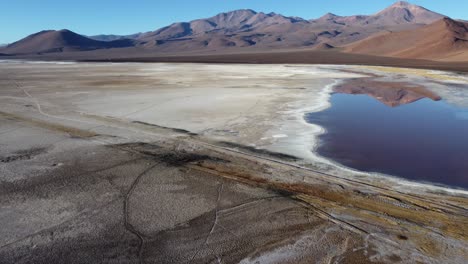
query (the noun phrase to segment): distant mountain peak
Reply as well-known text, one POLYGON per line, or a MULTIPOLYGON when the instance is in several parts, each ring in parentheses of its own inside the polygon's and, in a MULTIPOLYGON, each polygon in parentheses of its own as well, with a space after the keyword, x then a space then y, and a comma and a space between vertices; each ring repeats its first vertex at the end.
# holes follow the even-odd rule
POLYGON ((339 16, 333 13, 327 12, 329 13, 327 13, 318 19, 331 19, 339 17, 339 16))
POLYGON ((412 10, 410 11, 419 10, 424 10, 428 12, 432 12, 420 6, 412 4, 408 2, 403 1, 399 1, 379 12, 377 14, 385 13, 386 12, 390 12, 396 10, 412 10))
POLYGON ((429 10, 423 7, 416 5, 403 1, 399 1, 374 15, 373 16, 372 20, 376 21, 381 20, 385 24, 403 24, 408 23, 429 24, 443 18, 444 16, 435 12, 429 10))
POLYGON ((335 17, 339 16, 333 13, 329 12, 324 15, 326 16, 331 16, 335 17))
POLYGON ((392 6, 391 4, 391 7, 400 7, 404 8, 407 7, 414 6, 414 5, 406 1, 399 1, 395 2, 392 6))
POLYGON ((408 10, 414 12, 428 12, 435 13, 421 6, 409 3, 410 2, 402 1, 398 1, 384 10, 382 11, 394 9, 399 9, 408 10))
POLYGON ((224 12, 217 15, 232 15, 230 14, 239 15, 245 14, 249 15, 253 15, 257 14, 257 12, 251 9, 236 9, 238 10, 234 10, 226 12, 224 12))
POLYGON ((111 48, 130 47, 134 45, 133 41, 126 39, 108 42, 94 40, 78 34, 66 29, 60 30, 45 30, 28 36, 7 46, 5 51, 9 54, 21 54, 44 53, 54 52, 75 51, 80 51, 100 49, 111 48))

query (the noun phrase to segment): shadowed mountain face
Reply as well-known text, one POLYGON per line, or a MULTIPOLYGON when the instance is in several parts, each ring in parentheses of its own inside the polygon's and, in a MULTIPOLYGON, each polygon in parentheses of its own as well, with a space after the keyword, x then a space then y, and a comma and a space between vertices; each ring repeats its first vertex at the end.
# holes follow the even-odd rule
POLYGON ((398 31, 410 29, 441 19, 443 16, 418 6, 412 5, 405 2, 398 2, 388 8, 374 15, 366 16, 356 16, 342 17, 329 13, 318 19, 310 20, 294 17, 288 17, 273 13, 267 14, 250 10, 240 10, 219 14, 213 17, 205 19, 200 19, 189 22, 176 23, 158 30, 140 35, 137 39, 143 42, 145 47, 152 48, 168 52, 175 52, 187 50, 200 50, 217 51, 228 48, 237 47, 243 48, 252 47, 257 49, 292 48, 302 48, 327 49, 351 43, 357 41, 384 30, 398 31))
POLYGON ((436 59, 457 60, 461 61, 468 60, 468 23, 458 22, 447 17, 429 25, 415 29, 406 31, 386 33, 377 35, 350 45, 345 50, 349 52, 363 54, 378 55, 405 58, 432 59, 436 59))
POLYGON ((285 33, 288 28, 293 27, 298 28, 309 22, 299 18, 287 17, 273 13, 258 13, 252 10, 237 10, 226 13, 222 13, 210 18, 204 19, 200 19, 189 22, 176 23, 158 30, 141 35, 138 39, 144 42, 146 47, 157 46, 174 46, 175 49, 185 46, 195 48, 216 48, 238 46, 251 46, 255 45, 259 42, 264 42, 273 43, 280 40, 281 36, 277 36, 273 33, 285 33), (186 42, 189 41, 194 42, 190 44, 179 42, 186 42), (294 27, 294 24, 301 24, 301 26, 294 27))
POLYGON ((59 31, 50 30, 46 31, 43 31, 29 36, 7 46, 2 52, 9 54, 18 54, 43 53, 73 51, 82 51, 98 49, 112 48, 129 47, 134 45, 134 41, 126 39, 117 40, 108 42, 93 40, 68 30, 61 30, 59 31))
POLYGON ((258 13, 252 10, 237 10, 226 13, 222 13, 207 19, 201 19, 186 23, 178 23, 171 26, 155 32, 155 34, 149 34, 149 36, 168 32, 171 28, 176 27, 180 24, 184 25, 187 29, 184 33, 192 35, 200 35, 215 31, 226 34, 233 33, 238 33, 252 30, 252 29, 271 26, 271 25, 292 24, 299 22, 306 22, 304 19, 288 17, 273 13, 266 14, 262 12, 258 13))
MULTIPOLYGON (((206 19, 199 19, 188 22, 180 22, 149 32, 123 36, 115 35, 101 35, 85 37, 66 30, 58 31, 45 31, 32 35, 5 48, 0 48, 0 53, 9 54, 20 54, 54 52, 81 51, 138 46, 138 52, 178 54, 184 54, 201 52, 208 53, 219 53, 244 50, 251 51, 268 51, 282 49, 295 49, 328 50, 338 47, 343 47, 386 32, 407 32, 420 29, 443 18, 440 14, 428 10, 422 7, 403 2, 397 2, 389 7, 373 15, 340 16, 329 13, 317 19, 307 20, 296 17, 289 17, 274 13, 264 13, 246 9, 222 13, 206 19)), ((372 42, 346 49, 351 52, 371 54, 376 55, 401 56, 395 53, 404 42, 410 45, 415 42, 412 36, 402 35, 413 41, 404 40, 395 47, 388 47, 383 51, 372 42), (392 50, 391 55, 387 50, 392 50)), ((442 54, 433 58, 440 59, 451 51, 454 46, 459 50, 465 47, 462 43, 465 37, 455 36, 457 45, 441 45, 440 48, 446 48, 444 55, 438 50, 435 54, 442 54)), ((426 58, 427 56, 413 53, 400 55, 406 58, 426 58)), ((418 39, 434 39, 430 35, 424 36, 420 34, 418 39)), ((422 31, 433 34, 429 28, 422 31)))

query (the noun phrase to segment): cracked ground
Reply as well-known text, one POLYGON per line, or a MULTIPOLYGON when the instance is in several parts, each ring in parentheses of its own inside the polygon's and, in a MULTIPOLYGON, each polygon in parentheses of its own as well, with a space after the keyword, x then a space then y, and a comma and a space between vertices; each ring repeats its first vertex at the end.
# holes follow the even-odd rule
MULTIPOLYGON (((173 156, 174 161, 163 160, 133 151, 125 145, 106 146, 93 144, 84 139, 76 138, 38 128, 23 129, 25 124, 14 120, 2 119, 2 126, 12 130, 21 127, 26 133, 7 134, 1 139, 12 139, 19 150, 3 149, 1 155, 26 149, 33 146, 42 146, 42 153, 35 152, 27 158, 3 162, 0 166, 3 177, 0 187, 0 219, 2 223, 0 242, 0 263, 208 263, 233 263, 261 257, 261 251, 284 247, 307 252, 299 257, 291 255, 291 262, 340 258, 352 244, 362 249, 351 254, 364 258, 364 243, 357 235, 315 215, 304 204, 276 191, 251 186, 198 171, 185 166, 194 162, 182 154, 173 156), (328 244, 332 245, 330 252, 322 252, 321 247, 328 244), (37 140, 26 139, 32 132, 37 140), (342 235, 353 239, 340 241, 342 235), (312 242, 317 239, 321 241, 319 247, 312 242)), ((165 150, 154 145, 154 149, 162 154, 165 150)))
MULTIPOLYGON (((193 142, 186 144, 170 140, 146 143, 109 144, 106 137, 80 138, 64 133, 31 126, 21 120, 2 117, 2 143, 9 142, 8 147, 0 149, 0 156, 23 155, 21 159, 4 159, 0 165, 2 180, 0 184, 0 263, 335 263, 409 263, 399 256, 419 253, 413 248, 398 248, 386 235, 405 244, 409 235, 394 236, 393 232, 402 232, 398 227, 385 231, 377 223, 366 223, 373 218, 353 219, 353 214, 341 214, 339 209, 334 213, 319 201, 310 201, 314 196, 293 186, 278 185, 270 164, 200 149, 194 151, 193 142), (245 170, 264 174, 264 179, 254 179, 241 175, 245 170), (372 232, 389 232, 377 238, 372 232), (237 169, 235 173, 226 171, 232 166, 237 169), (215 166, 217 172, 206 170, 215 166)), ((424 260, 435 260, 430 254, 417 256, 424 260)), ((293 173, 290 169, 284 171, 278 166, 278 174, 293 173)), ((347 189, 346 184, 339 184, 339 190, 347 189)))

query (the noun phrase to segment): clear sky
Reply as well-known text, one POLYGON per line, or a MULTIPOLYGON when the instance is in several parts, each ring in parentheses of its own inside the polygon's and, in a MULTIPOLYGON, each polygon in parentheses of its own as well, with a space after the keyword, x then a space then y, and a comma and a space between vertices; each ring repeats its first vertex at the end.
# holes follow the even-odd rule
MULTIPOLYGON (((78 33, 87 35, 104 34, 129 34, 133 33, 151 31, 175 22, 186 21, 213 16, 218 13, 239 9, 252 9, 260 12, 274 12, 289 16, 297 16, 307 19, 316 18, 328 12, 340 15, 372 14, 392 4, 395 0, 163 0, 59 0, 0 0, 0 43, 10 43, 38 31, 48 29, 69 29, 78 33)), ((453 18, 468 19, 468 0, 412 0, 411 3, 420 5, 453 18)))

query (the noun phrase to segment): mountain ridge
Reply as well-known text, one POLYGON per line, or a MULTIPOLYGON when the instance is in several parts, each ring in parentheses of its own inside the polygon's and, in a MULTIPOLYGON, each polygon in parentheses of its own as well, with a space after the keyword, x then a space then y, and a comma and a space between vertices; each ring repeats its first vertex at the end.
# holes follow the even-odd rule
MULTIPOLYGON (((410 14, 412 19, 405 19, 405 23, 411 23, 414 21, 423 24, 428 24, 444 17, 444 16, 419 6, 413 5, 403 1, 400 1, 373 15, 363 15, 341 16, 332 13, 328 13, 317 19, 313 19, 307 20, 303 18, 290 16, 284 16, 280 14, 258 12, 251 9, 241 9, 220 13, 208 18, 198 19, 186 22, 177 22, 159 29, 139 35, 139 39, 147 39, 151 37, 173 38, 184 37, 191 34, 198 35, 201 33, 217 30, 224 30, 233 31, 234 29, 247 28, 251 29, 259 26, 260 22, 265 22, 260 26, 270 25, 274 23, 285 22, 310 24, 310 22, 327 21, 336 24, 351 26, 355 25, 364 26, 371 24, 382 26, 381 17, 390 15, 399 16, 403 16, 409 12, 417 12, 417 14, 410 14), (224 21, 220 22, 223 18, 232 22, 229 24, 224 21), (392 12, 396 9, 404 13, 398 13, 392 12), (169 34, 174 31, 178 33, 175 34, 169 34), (167 35, 162 34, 163 32, 167 35)), ((386 26, 393 26, 402 24, 396 17, 392 20, 386 21, 386 26)))
POLYGON ((375 33, 382 31, 383 27, 392 31, 401 31, 432 22, 444 16, 421 7, 404 2, 399 2, 373 15, 340 16, 330 13, 326 14, 318 19, 307 20, 295 17, 289 17, 278 14, 257 12, 250 9, 241 9, 219 14, 209 18, 195 20, 188 22, 178 22, 154 31, 143 34, 138 39, 148 48, 157 47, 160 51, 175 52, 183 50, 217 50, 225 48, 239 47, 243 48, 250 47, 269 49, 282 48, 304 48, 318 46, 324 43, 334 46, 342 46, 365 38, 375 33), (410 14, 411 19, 404 18, 410 14))
POLYGON ((87 37, 68 31, 41 31, 0 49, 0 53, 9 54, 31 54, 76 51, 86 51, 100 49, 135 48, 145 51, 172 54, 188 52, 229 52, 239 50, 249 50, 268 51, 279 49, 341 50, 342 47, 353 52, 362 52, 348 46, 374 36, 391 32, 401 32, 418 29, 445 17, 440 14, 407 2, 399 1, 380 11, 370 15, 340 16, 332 13, 328 13, 316 19, 307 20, 299 17, 285 16, 279 14, 258 12, 251 9, 241 9, 217 14, 207 18, 197 19, 186 22, 177 22, 152 31, 122 36, 116 35, 99 35, 87 37))

